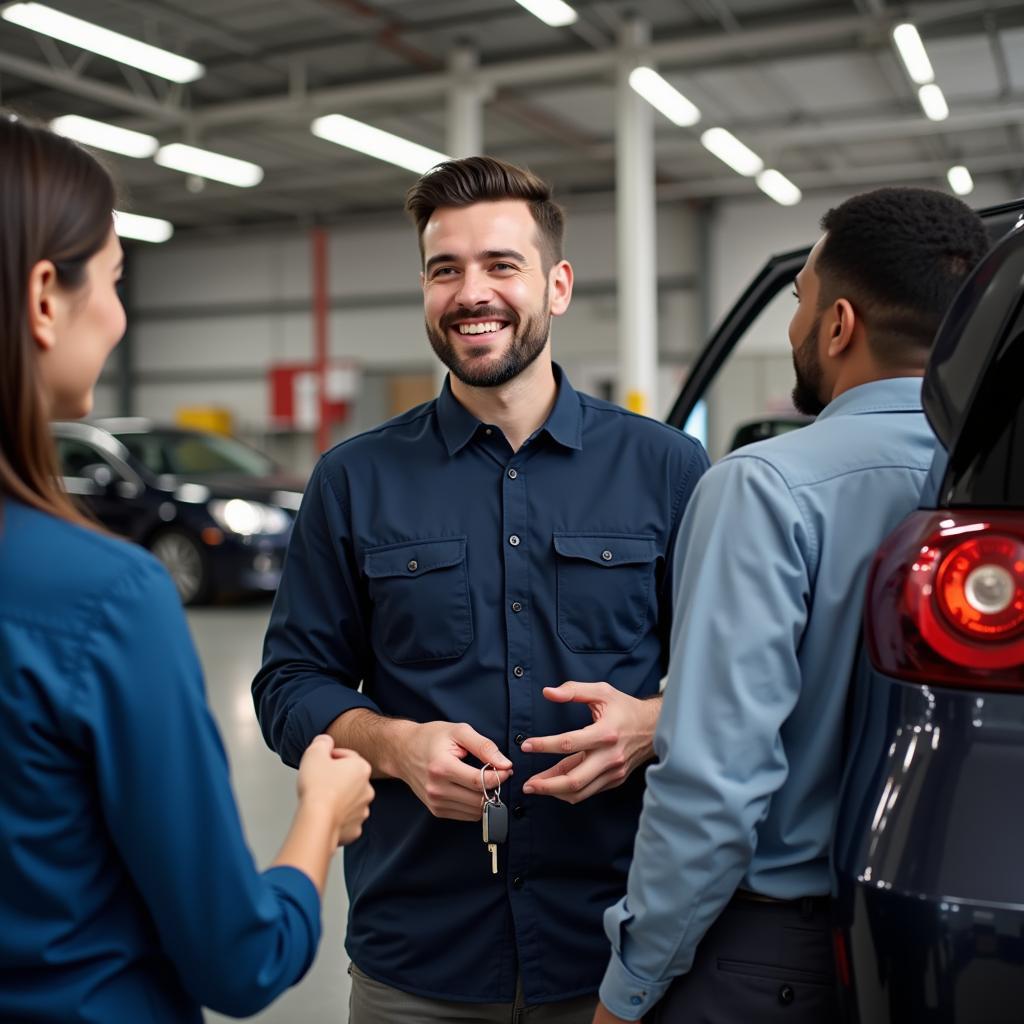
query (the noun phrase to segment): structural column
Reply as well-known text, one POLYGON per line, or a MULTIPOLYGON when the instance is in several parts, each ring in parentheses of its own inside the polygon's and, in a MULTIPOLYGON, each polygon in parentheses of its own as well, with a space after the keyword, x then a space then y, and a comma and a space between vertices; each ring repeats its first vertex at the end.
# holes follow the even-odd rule
POLYGON ((617 72, 616 93, 616 187, 619 335, 619 400, 629 410, 654 416, 657 372, 657 291, 656 264, 654 139, 653 110, 628 84, 628 75, 638 62, 637 55, 649 41, 647 25, 637 19, 624 24, 620 39, 622 54, 617 72))
MULTIPOLYGON (((447 95, 447 114, 446 151, 449 156, 458 159, 481 154, 483 150, 483 112, 487 91, 476 78, 477 57, 475 51, 465 46, 458 46, 450 53, 448 62, 450 82, 447 95)), ((442 384, 447 373, 446 367, 439 363, 436 374, 438 386, 442 384)))

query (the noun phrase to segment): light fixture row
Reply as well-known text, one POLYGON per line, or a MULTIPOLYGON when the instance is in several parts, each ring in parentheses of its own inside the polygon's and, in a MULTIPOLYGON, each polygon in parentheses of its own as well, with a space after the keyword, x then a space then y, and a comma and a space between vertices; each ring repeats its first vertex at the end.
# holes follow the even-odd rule
POLYGON ((934 70, 917 28, 911 23, 901 23, 892 30, 892 37, 898 53, 910 79, 917 87, 918 100, 926 116, 932 121, 943 121, 949 116, 949 108, 940 86, 936 83, 934 70))
MULTIPOLYGON (((763 159, 727 130, 720 127, 710 127, 701 134, 700 140, 706 149, 740 175, 754 178, 757 185, 764 193, 781 205, 791 206, 801 202, 802 194, 797 186, 776 169, 765 169, 763 159)), ((645 66, 636 68, 630 74, 628 80, 630 87, 678 127, 692 127, 701 121, 701 113, 698 107, 694 104, 654 69, 645 66)))
POLYGON ((259 165, 193 146, 180 143, 163 145, 153 136, 77 115, 66 115, 51 121, 51 126, 56 132, 86 145, 138 159, 152 158, 159 165, 185 173, 239 187, 253 187, 261 182, 265 174, 259 165))
MULTIPOLYGON (((241 187, 253 187, 263 180, 263 170, 256 164, 179 142, 162 146, 153 136, 70 114, 53 122, 54 129, 83 143, 134 158, 153 158, 156 163, 180 172, 241 187)), ((0 11, 5 20, 180 83, 195 81, 206 72, 199 63, 63 13, 40 3, 10 3, 0 11)), ((310 131, 321 138, 421 174, 448 156, 338 113, 315 118, 310 131)), ((706 149, 741 175, 754 178, 759 188, 781 205, 794 205, 803 198, 800 189, 776 169, 764 167, 763 159, 723 127, 711 127, 699 136, 706 149)), ((918 31, 910 22, 895 26, 892 37, 910 78, 918 87, 919 101, 927 117, 938 122, 948 117, 949 109, 918 31)), ((628 84, 643 98, 678 127, 693 127, 702 119, 700 109, 653 69, 642 65, 632 70, 628 84)), ((575 10, 562 0, 516 0, 525 9, 552 27, 568 26, 578 20, 575 10)), ((951 167, 948 177, 952 189, 963 196, 974 187, 966 167, 951 167)))
POLYGON ((198 62, 61 12, 44 4, 32 2, 19 2, 9 4, 0 10, 0 17, 9 22, 88 51, 183 85, 196 80, 205 74, 205 67, 198 62))

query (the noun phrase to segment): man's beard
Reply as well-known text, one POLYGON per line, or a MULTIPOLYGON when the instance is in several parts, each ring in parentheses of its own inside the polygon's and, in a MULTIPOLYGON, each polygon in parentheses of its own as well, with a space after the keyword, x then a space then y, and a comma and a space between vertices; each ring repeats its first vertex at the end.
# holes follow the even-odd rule
MULTIPOLYGON (((494 307, 484 307, 476 310, 460 309, 443 316, 438 329, 426 321, 426 331, 434 352, 457 379, 468 386, 479 387, 498 387, 514 379, 536 360, 546 345, 550 331, 551 315, 542 313, 529 317, 522 322, 510 311, 494 307), (478 368, 473 365, 477 361, 472 356, 460 357, 455 345, 448 335, 448 326, 460 319, 478 319, 482 317, 506 321, 513 332, 513 339, 498 359, 481 360, 478 368)), ((542 310, 547 308, 548 292, 545 288, 542 310)))
POLYGON ((822 400, 823 380, 823 373, 818 350, 817 337, 821 322, 820 317, 815 320, 810 331, 803 341, 793 353, 793 360, 796 382, 791 395, 793 404, 797 411, 810 416, 816 416, 825 408, 826 402, 822 400))

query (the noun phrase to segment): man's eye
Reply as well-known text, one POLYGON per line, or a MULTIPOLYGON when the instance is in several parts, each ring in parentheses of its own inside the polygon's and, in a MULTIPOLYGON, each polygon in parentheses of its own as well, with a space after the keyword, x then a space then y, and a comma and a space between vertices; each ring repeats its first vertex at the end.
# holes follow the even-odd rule
POLYGON ((455 268, 451 267, 440 267, 435 270, 432 277, 436 277, 445 276, 451 274, 455 272, 455 268))
POLYGON ((497 263, 493 265, 493 269, 500 271, 510 270, 514 270, 517 268, 513 265, 508 263, 497 263))
POLYGON ((799 294, 795 287, 791 289, 791 293, 798 301, 799 299, 799 294))

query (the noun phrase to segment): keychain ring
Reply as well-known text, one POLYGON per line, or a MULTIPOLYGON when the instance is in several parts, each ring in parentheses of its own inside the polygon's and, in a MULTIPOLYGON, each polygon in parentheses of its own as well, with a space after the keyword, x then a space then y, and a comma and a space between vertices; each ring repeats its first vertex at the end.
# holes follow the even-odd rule
POLYGON ((488 768, 498 773, 492 764, 488 762, 482 766, 480 770, 481 782, 485 803, 489 803, 496 804, 500 803, 500 797, 501 787, 500 776, 498 776, 498 783, 492 795, 489 792, 485 778, 485 773, 488 768))

